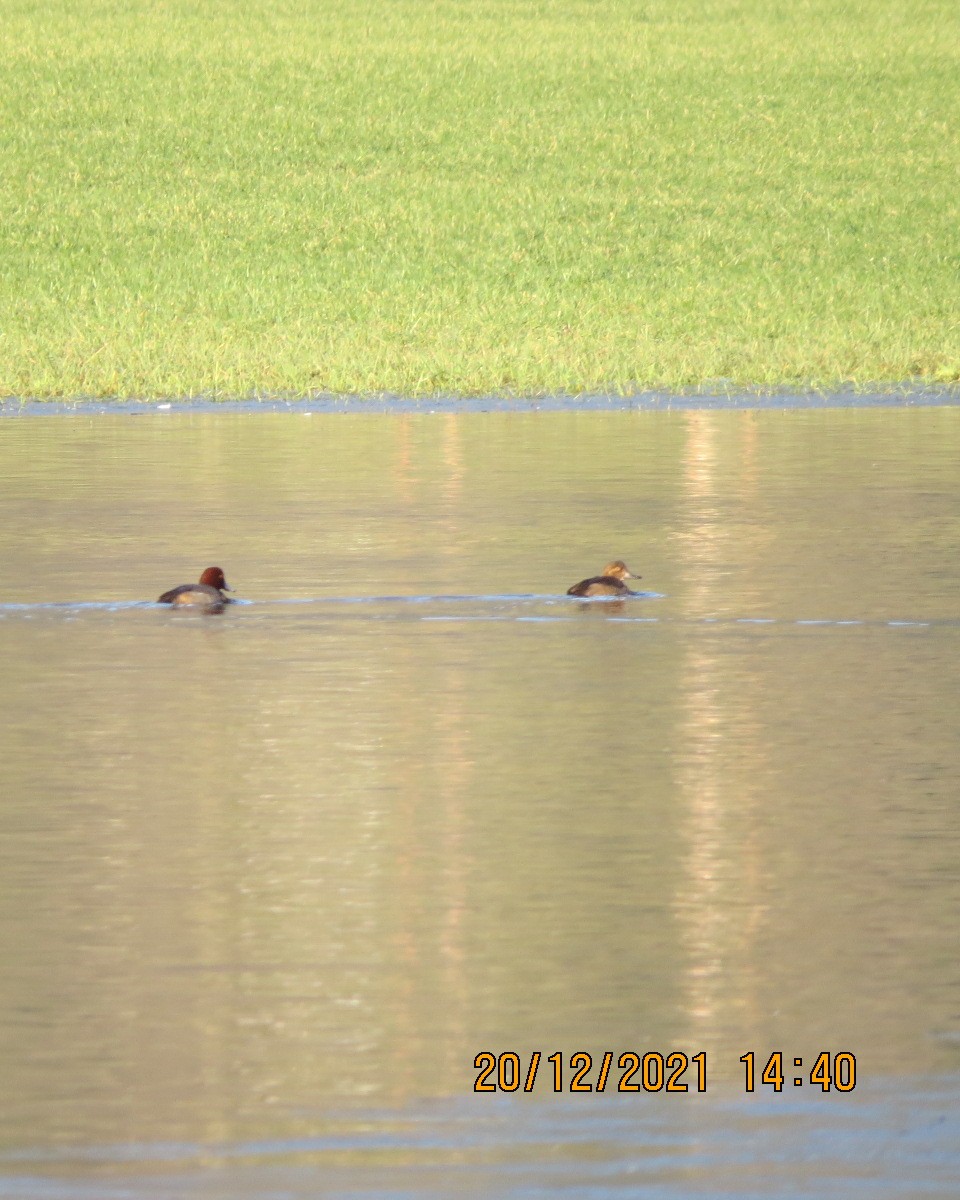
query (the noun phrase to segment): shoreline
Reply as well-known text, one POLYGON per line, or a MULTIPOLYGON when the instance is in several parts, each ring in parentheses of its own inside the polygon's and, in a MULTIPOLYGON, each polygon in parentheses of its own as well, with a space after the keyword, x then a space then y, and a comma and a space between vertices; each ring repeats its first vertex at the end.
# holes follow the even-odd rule
POLYGON ((0 418, 50 416, 157 415, 264 414, 320 415, 331 414, 401 415, 416 414, 567 412, 799 411, 837 409, 878 409, 928 407, 960 407, 960 385, 902 385, 885 390, 838 390, 674 393, 653 391, 628 394, 555 394, 543 396, 501 396, 412 398, 389 394, 368 396, 320 394, 292 400, 276 396, 221 399, 180 397, 167 400, 109 399, 0 399, 0 418))

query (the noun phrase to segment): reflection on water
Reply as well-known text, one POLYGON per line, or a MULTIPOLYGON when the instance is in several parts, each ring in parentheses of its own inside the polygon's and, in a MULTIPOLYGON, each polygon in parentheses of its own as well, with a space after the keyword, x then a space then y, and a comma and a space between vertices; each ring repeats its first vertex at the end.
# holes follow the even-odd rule
MULTIPOLYGON (((744 1196, 763 1151, 721 1154, 719 1144, 758 1125, 787 1143, 798 1194, 819 1178, 808 1140, 843 1119, 852 1161, 909 1112, 921 1138, 937 1129, 960 1068, 956 926, 960 915, 957 546, 960 521, 959 414, 946 409, 885 412, 174 416, 38 418, 0 425, 0 658, 5 714, 0 727, 0 1062, 0 1196, 353 1194, 443 1194, 468 1188, 459 1167, 474 1168, 477 1195, 556 1184, 541 1147, 558 1147, 575 1185, 623 1192, 645 1180, 659 1194, 706 1194, 709 1178, 744 1196), (707 1051, 710 1095, 573 1097, 472 1095, 475 1053, 707 1051), (860 1080, 853 1096, 743 1095, 741 1054, 778 1050, 810 1067, 821 1049, 856 1053, 860 1080), (149 601, 217 561, 244 602, 215 617, 173 614, 149 601), (627 559, 651 591, 627 602, 576 602, 564 589, 614 556, 627 559), (237 1155, 257 1159, 242 1185, 228 1165, 237 1155), (318 1192, 315 1166, 339 1173, 318 1192)), ((951 1161, 939 1131, 915 1157, 893 1153, 894 1171, 935 1186, 951 1161)), ((879 1196, 889 1175, 868 1176, 879 1196)))
MULTIPOLYGON (((683 947, 687 992, 683 1006, 688 1016, 690 1044, 729 1043, 731 1061, 740 1059, 733 1046, 742 1029, 763 1027, 763 1008, 759 1001, 764 965, 756 944, 768 916, 765 898, 772 884, 757 812, 764 799, 755 784, 764 767, 766 740, 762 726, 763 710, 751 692, 751 679, 744 679, 736 696, 731 696, 728 642, 700 637, 686 641, 681 686, 683 716, 677 728, 681 749, 676 782, 683 818, 679 825, 686 844, 675 902, 679 938, 683 947), (737 710, 735 739, 729 735, 733 707, 737 710)), ((745 529, 725 522, 717 510, 729 488, 744 514, 757 510, 758 428, 752 413, 737 423, 736 472, 731 480, 719 443, 724 423, 712 413, 688 413, 684 422, 687 431, 682 458, 685 518, 677 532, 686 565, 685 609, 691 618, 723 606, 727 581, 724 564, 745 553, 758 557, 772 534, 766 522, 748 523, 745 529)))

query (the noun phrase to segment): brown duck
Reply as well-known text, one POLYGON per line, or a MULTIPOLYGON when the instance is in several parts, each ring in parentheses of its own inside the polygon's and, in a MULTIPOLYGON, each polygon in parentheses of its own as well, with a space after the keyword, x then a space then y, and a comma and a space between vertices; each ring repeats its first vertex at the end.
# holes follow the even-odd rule
POLYGON ((218 567, 209 567, 203 571, 198 583, 178 586, 162 594, 157 602, 179 606, 189 606, 212 611, 220 611, 225 604, 232 602, 223 592, 232 590, 227 586, 223 571, 218 567))
POLYGON ((607 564, 600 575, 583 580, 568 589, 567 594, 572 596, 583 597, 606 596, 624 596, 637 595, 623 581, 627 579, 636 579, 641 578, 632 574, 622 560, 616 560, 607 564))

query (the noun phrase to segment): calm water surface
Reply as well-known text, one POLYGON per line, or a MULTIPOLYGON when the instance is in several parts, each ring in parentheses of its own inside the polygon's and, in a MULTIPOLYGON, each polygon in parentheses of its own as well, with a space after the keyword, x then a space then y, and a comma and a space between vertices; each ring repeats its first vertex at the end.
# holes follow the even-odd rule
POLYGON ((450 1196, 956 1196, 960 1157, 960 738, 960 410, 387 415, 165 414, 31 418, 0 422, 0 1196, 65 1200, 450 1196), (616 1092, 623 1051, 707 1053, 707 1092, 681 1094, 616 1092), (218 563, 243 602, 214 618, 175 613, 150 601, 218 563), (476 1053, 543 1053, 533 1092, 474 1095, 476 1053), (567 599, 565 587, 623 556, 647 591, 621 605, 567 599), (856 1090, 826 1095, 808 1078, 820 1051, 856 1055, 856 1090), (570 1054, 615 1055, 605 1094, 570 1094, 570 1054), (758 1082, 771 1051, 783 1052, 783 1092, 758 1082), (741 1054, 757 1054, 757 1092, 746 1094, 741 1054), (552 1095, 553 1052, 564 1054, 564 1095, 552 1095))

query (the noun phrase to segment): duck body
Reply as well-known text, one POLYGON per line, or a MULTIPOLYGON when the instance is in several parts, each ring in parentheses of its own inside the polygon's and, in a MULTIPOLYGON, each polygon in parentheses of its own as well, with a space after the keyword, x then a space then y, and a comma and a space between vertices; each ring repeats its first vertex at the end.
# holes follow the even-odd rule
POLYGON ((616 560, 607 564, 600 575, 583 580, 568 589, 567 594, 575 597, 630 596, 639 594, 630 589, 623 581, 628 578, 641 578, 632 574, 622 560, 616 560))
POLYGON ((210 567, 203 572, 198 583, 181 585, 167 591, 159 597, 158 602, 180 607, 190 607, 213 611, 219 611, 231 601, 224 593, 229 590, 222 570, 217 567, 210 567))

